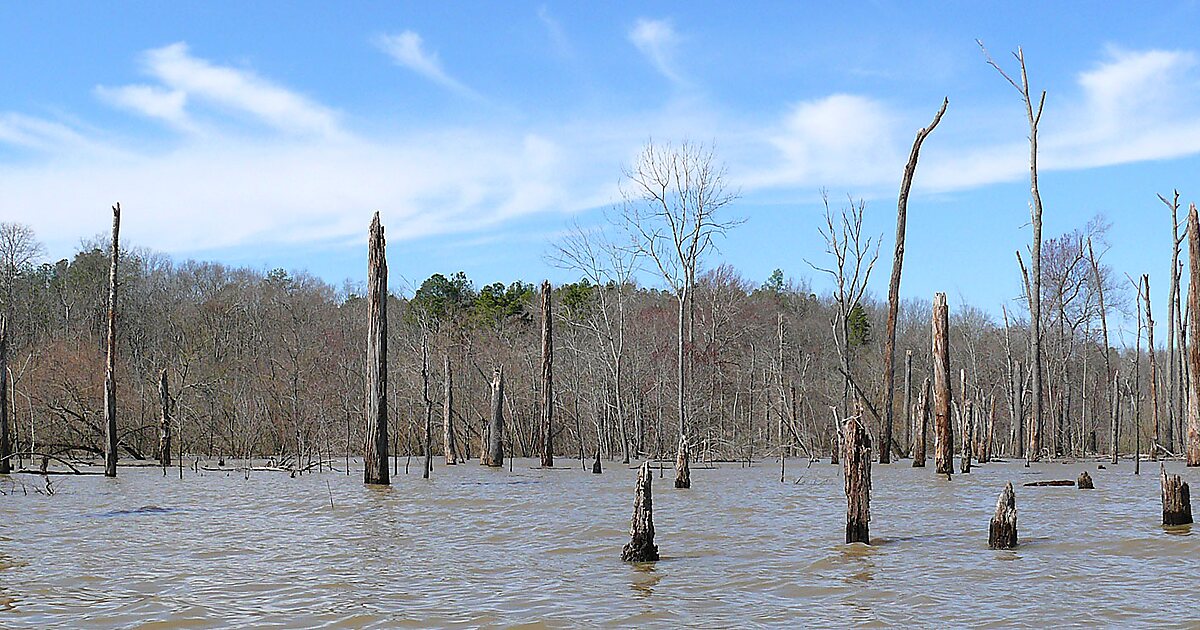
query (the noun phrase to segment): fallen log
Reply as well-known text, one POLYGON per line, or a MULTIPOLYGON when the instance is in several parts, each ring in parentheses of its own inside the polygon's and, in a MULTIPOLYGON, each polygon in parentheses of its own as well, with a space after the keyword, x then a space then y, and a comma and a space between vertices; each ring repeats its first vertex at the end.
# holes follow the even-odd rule
POLYGON ((1026 487, 1074 487, 1077 483, 1072 480, 1048 480, 1044 481, 1028 482, 1022 485, 1026 487))

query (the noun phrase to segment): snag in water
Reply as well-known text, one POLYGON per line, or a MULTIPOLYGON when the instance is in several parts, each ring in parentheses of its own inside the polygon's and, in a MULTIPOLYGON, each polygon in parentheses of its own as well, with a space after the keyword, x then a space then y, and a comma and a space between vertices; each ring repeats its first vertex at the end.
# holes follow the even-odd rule
POLYGON ((1016 547, 1018 542, 1017 521, 1017 515, 1013 485, 1008 481, 998 500, 995 514, 990 522, 989 537, 989 549, 1010 549, 1016 547))
POLYGON ((497 367, 494 371, 491 386, 491 413, 490 420, 485 432, 484 452, 482 462, 485 465, 493 467, 502 467, 504 462, 503 441, 504 422, 503 417, 504 379, 502 367, 497 367))
POLYGON ((636 490, 635 502, 630 531, 631 541, 623 547, 622 560, 626 562, 649 562, 659 560, 658 548, 654 543, 655 531, 653 521, 652 488, 652 476, 649 466, 649 462, 645 462, 639 469, 636 490))
POLYGON ((689 462, 690 456, 687 441, 685 436, 681 434, 677 454, 675 488, 685 489, 690 488, 690 471, 689 462))
POLYGON ((592 466, 592 474, 602 474, 602 467, 601 462, 600 451, 597 449, 595 459, 592 466))
POLYGON ((1082 471, 1078 478, 1076 484, 1079 489, 1094 489, 1094 482, 1090 475, 1087 471, 1082 471))
POLYGON ((117 271, 119 251, 120 203, 112 207, 113 215, 111 253, 109 276, 109 298, 108 302, 106 374, 104 384, 105 456, 105 476, 117 477, 118 439, 116 422, 117 406, 115 374, 116 366, 116 319, 117 297, 117 271))
POLYGON ((1188 484, 1181 479, 1179 475, 1168 476, 1164 467, 1160 465, 1160 472, 1163 515, 1163 525, 1171 526, 1191 524, 1193 520, 1190 502, 1190 492, 1188 484))
POLYGON ((871 475, 871 439, 862 422, 861 408, 858 414, 846 420, 844 427, 844 436, 845 448, 843 468, 845 480, 845 491, 847 499, 846 542, 851 543, 859 542, 869 544, 871 539, 869 535, 871 475))
POLYGON ((935 457, 936 473, 940 475, 953 473, 953 432, 951 414, 951 378, 950 373, 948 307, 945 293, 936 293, 934 298, 932 320, 933 385, 934 403, 933 408, 935 432, 935 457))
POLYGON ((367 397, 366 406, 367 418, 366 447, 364 451, 364 483, 389 485, 388 452, 387 364, 387 270, 384 231, 377 211, 371 223, 369 232, 367 305, 368 333, 366 360, 367 378, 367 397))

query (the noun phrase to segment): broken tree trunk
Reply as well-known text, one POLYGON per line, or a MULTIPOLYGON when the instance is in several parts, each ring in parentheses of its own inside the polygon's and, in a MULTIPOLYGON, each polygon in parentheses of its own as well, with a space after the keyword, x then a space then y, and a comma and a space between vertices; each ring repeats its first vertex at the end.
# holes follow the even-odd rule
POLYGON ((504 458, 503 443, 503 437, 504 423, 503 419, 504 385, 503 367, 497 367, 494 371, 491 386, 491 414, 485 435, 486 441, 484 448, 483 464, 492 467, 502 467, 504 458))
POLYGON ((601 450, 597 449, 594 461, 592 467, 592 474, 602 474, 602 468, 600 451, 601 450))
POLYGON ((105 476, 116 477, 117 471, 118 446, 115 369, 116 357, 116 327, 117 273, 119 248, 120 204, 112 205, 113 217, 111 240, 111 257, 109 275, 109 286, 107 324, 107 345, 106 373, 104 385, 105 400, 104 405, 105 435, 105 476))
POLYGON ((989 531, 989 549, 1008 549, 1015 548, 1018 542, 1017 515, 1015 500, 1015 494, 1012 484, 1008 481, 998 500, 995 514, 991 520, 989 531))
POLYGON ((366 357, 367 387, 366 413, 367 417, 366 445, 364 451, 364 482, 368 484, 389 484, 388 451, 387 362, 387 269, 384 230, 377 211, 369 228, 367 305, 368 333, 366 357))
POLYGON ((161 413, 159 429, 159 463, 164 469, 164 476, 166 473, 165 468, 171 465, 171 401, 169 392, 167 368, 160 371, 159 392, 161 408, 161 413))
POLYGON ((933 304, 932 325, 933 381, 933 408, 935 431, 935 472, 940 475, 953 473, 953 431, 951 413, 951 385, 949 347, 948 305, 945 293, 936 293, 933 304))
POLYGON ((913 467, 926 467, 926 447, 930 408, 930 393, 931 383, 929 377, 925 377, 919 393, 916 412, 917 416, 917 428, 913 451, 913 467))
POLYGON ((1157 461, 1161 442, 1163 437, 1160 425, 1156 358, 1154 343, 1154 322, 1151 309, 1149 275, 1145 273, 1142 277, 1145 292, 1144 299, 1146 317, 1148 349, 1149 373, 1149 390, 1153 430, 1153 442, 1151 446, 1150 457, 1151 461, 1157 461))
POLYGON ((926 138, 939 123, 948 105, 948 97, 943 102, 930 125, 919 130, 913 143, 908 161, 905 167, 898 199, 895 249, 889 290, 884 359, 884 392, 880 460, 881 465, 890 463, 893 426, 895 339, 899 299, 899 293, 905 248, 907 203, 922 144, 926 138))
POLYGON ((649 462, 645 462, 639 469, 637 481, 634 510, 631 521, 630 533, 631 539, 629 543, 624 546, 621 557, 624 562, 651 562, 659 560, 658 548, 654 543, 655 530, 653 522, 652 479, 649 462))
POLYGON ((1186 456, 1187 467, 1200 466, 1200 221, 1195 204, 1190 204, 1188 219, 1189 261, 1190 280, 1188 294, 1188 335, 1191 341, 1188 347, 1188 387, 1189 391, 1187 413, 1188 422, 1186 456))
POLYGON ((912 450, 913 421, 911 388, 912 384, 911 380, 912 376, 912 350, 906 350, 905 358, 904 395, 905 422, 906 426, 905 445, 905 452, 911 456, 912 450))
POLYGON ((972 464, 975 423, 973 413, 973 401, 967 400, 962 405, 960 412, 962 416, 962 422, 959 424, 963 431, 963 440, 961 450, 961 473, 970 473, 972 464))
POLYGON ((11 474, 11 458, 9 417, 7 356, 8 334, 8 320, 6 315, 0 314, 0 474, 11 474))
POLYGON ((1163 525, 1171 526, 1191 524, 1193 520, 1190 502, 1190 492, 1188 484, 1182 481, 1181 477, 1177 475, 1172 476, 1166 475, 1165 466, 1160 464, 1160 475, 1163 515, 1163 525))
POLYGON ((1087 470, 1080 473, 1080 474, 1076 482, 1077 489, 1094 489, 1094 482, 1087 470))
POLYGON ((541 396, 542 444, 541 465, 548 468, 553 467, 553 408, 554 404, 553 385, 553 339, 551 301, 551 286, 549 281, 544 281, 541 286, 542 320, 543 318, 541 353, 541 396))
POLYGON ((453 379, 451 361, 449 351, 444 356, 443 411, 443 441, 445 464, 455 466, 458 462, 458 454, 452 422, 453 408, 453 379))
POLYGON ((676 464, 676 471, 675 488, 684 489, 690 488, 690 469, 689 465, 690 455, 686 436, 681 434, 677 453, 676 464))
POLYGON ((425 414, 423 450, 423 471, 422 475, 424 479, 429 479, 432 470, 433 422, 433 405, 429 390, 429 352, 427 331, 422 330, 421 362, 422 394, 425 414))
POLYGON ((1119 373, 1114 370, 1112 382, 1112 395, 1113 407, 1111 419, 1111 464, 1117 464, 1119 460, 1119 451, 1118 447, 1119 435, 1119 426, 1121 399, 1119 380, 1119 373))
POLYGON ((863 425, 861 407, 857 414, 847 419, 844 426, 844 436, 845 450, 843 457, 844 486, 847 499, 846 528, 846 543, 861 543, 870 544, 869 528, 870 514, 871 466, 871 442, 869 434, 863 425))

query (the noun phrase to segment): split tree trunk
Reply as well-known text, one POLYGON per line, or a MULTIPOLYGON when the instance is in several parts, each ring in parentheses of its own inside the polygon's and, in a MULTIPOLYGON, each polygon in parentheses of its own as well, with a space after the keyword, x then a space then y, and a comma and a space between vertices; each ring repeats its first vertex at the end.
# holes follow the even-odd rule
POLYGON ((1200 221, 1195 204, 1190 204, 1188 219, 1189 263, 1190 280, 1188 294, 1188 335, 1191 340, 1188 350, 1188 400, 1187 413, 1188 423, 1186 457, 1187 467, 1200 466, 1200 221))
POLYGON ((6 315, 0 314, 0 474, 11 474, 11 466, 12 450, 10 444, 10 433, 9 418, 7 353, 8 339, 8 319, 6 315))
POLYGON ((989 532, 989 549, 1009 549, 1014 548, 1018 545, 1017 514, 1015 500, 1015 495, 1012 484, 1008 481, 998 500, 995 514, 991 520, 989 532))
POLYGON ((889 287, 884 359, 884 392, 880 463, 887 464, 891 461, 893 423, 895 342, 900 286, 905 246, 907 203, 922 144, 927 136, 939 123, 948 105, 948 97, 943 102, 930 125, 919 130, 913 143, 908 161, 905 167, 898 199, 896 237, 892 270, 889 287))
POLYGON ((368 249, 368 274, 367 299, 368 334, 366 355, 367 387, 366 412, 367 416, 366 441, 364 452, 364 483, 389 485, 388 450, 387 363, 387 269, 384 230, 377 211, 370 225, 368 249))
POLYGON ((652 482, 653 476, 650 470, 649 462, 645 462, 639 469, 636 488, 635 501, 630 530, 631 540, 622 550, 622 561, 627 562, 651 562, 659 560, 658 548, 654 543, 655 532, 653 520, 652 482))
POLYGON ((160 373, 159 386, 159 392, 161 408, 161 413, 159 429, 159 462, 164 469, 171 465, 171 401, 169 390, 167 369, 163 368, 160 373))
POLYGON ((871 461, 872 457, 870 436, 863 425, 861 408, 857 414, 846 420, 844 426, 844 436, 845 450, 843 459, 844 485, 847 501, 846 530, 846 543, 861 543, 870 544, 869 525, 870 517, 871 461))
POLYGON ((444 356, 443 411, 443 440, 445 464, 455 466, 458 462, 458 453, 452 421, 453 411, 453 376, 450 356, 448 351, 444 356))
POLYGON ((1160 465, 1160 478, 1163 513, 1163 525, 1171 526, 1191 524, 1193 520, 1190 502, 1190 492, 1188 484, 1181 479, 1179 475, 1168 476, 1164 466, 1160 465))
POLYGON ((972 465, 973 447, 975 432, 975 425, 973 413, 973 401, 968 400, 963 402, 961 408, 962 420, 961 427, 963 431, 963 440, 961 450, 961 473, 969 473, 972 465))
POLYGON ((553 466, 553 408, 554 404, 553 383, 553 339, 551 301, 551 286, 549 281, 544 281, 541 287, 542 314, 543 318, 541 353, 541 369, 542 387, 541 414, 543 435, 542 442, 541 465, 548 468, 553 466))
POLYGON ((940 475, 953 473, 953 431, 951 413, 951 386, 949 344, 948 305, 945 293, 936 293, 933 304, 932 325, 933 381, 933 409, 935 429, 935 472, 940 475))
POLYGON ((677 452, 675 488, 682 489, 690 488, 690 468, 689 464, 690 458, 689 448, 686 436, 681 434, 677 452))
POLYGON ((930 409, 930 395, 931 383, 928 376, 923 381, 918 397, 917 408, 918 422, 913 451, 913 467, 926 467, 926 448, 930 409))
POLYGON ((117 460, 118 438, 116 417, 117 409, 115 372, 116 366, 116 336, 117 276, 119 249, 120 204, 112 206, 113 215, 108 304, 106 373, 104 387, 105 396, 104 407, 105 431, 105 477, 117 477, 117 460))
POLYGON ((491 386, 491 413, 485 437, 483 464, 492 467, 502 467, 504 459, 503 442, 504 420, 503 422, 504 380, 502 367, 497 367, 494 371, 491 386))

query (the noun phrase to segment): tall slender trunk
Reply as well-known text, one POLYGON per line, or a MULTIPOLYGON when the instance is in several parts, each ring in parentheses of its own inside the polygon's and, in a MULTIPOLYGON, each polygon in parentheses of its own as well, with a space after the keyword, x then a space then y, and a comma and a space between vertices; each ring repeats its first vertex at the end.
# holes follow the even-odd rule
POLYGON ((443 409, 443 440, 445 464, 450 465, 455 465, 460 461, 453 428, 453 375, 450 354, 448 350, 444 356, 443 409))
POLYGON ((1154 342, 1154 323, 1150 299, 1150 283, 1148 274, 1144 274, 1142 278, 1145 292, 1144 296, 1147 330, 1149 370, 1149 392, 1151 400, 1151 410, 1153 429, 1153 437, 1150 454, 1151 460, 1157 461, 1159 446, 1162 438, 1160 424, 1158 394, 1157 371, 1154 342))
POLYGON ((930 409, 930 396, 931 382, 928 375, 923 381, 918 397, 917 408, 917 428, 915 441, 913 447, 913 467, 926 467, 926 448, 930 409))
POLYGON ((368 249, 368 299, 367 303, 368 333, 366 357, 367 386, 366 399, 367 429, 365 435, 366 443, 364 451, 364 483, 389 485, 388 452, 387 358, 387 269, 384 230, 377 211, 370 225, 368 249))
POLYGON ((1106 312, 1104 296, 1104 285, 1098 262, 1095 256, 1090 237, 1087 242, 1089 256, 1097 289, 1100 318, 1101 322, 1106 381, 1112 381, 1114 389, 1111 399, 1113 404, 1111 408, 1112 462, 1117 463, 1117 447, 1119 408, 1116 391, 1116 376, 1111 364, 1106 312))
POLYGON ((1189 369, 1188 425, 1186 459, 1187 467, 1200 466, 1200 343, 1196 343, 1200 336, 1200 221, 1195 204, 1189 206, 1188 225, 1189 257, 1188 324, 1188 335, 1192 341, 1188 349, 1189 369))
POLYGON ((118 455, 117 408, 115 372, 116 366, 116 336, 117 276, 119 249, 120 203, 112 206, 113 216, 111 254, 109 277, 108 314, 107 325, 107 349, 106 372, 104 387, 105 396, 104 407, 105 431, 105 476, 116 477, 118 455))
POLYGON ((168 372, 165 368, 160 371, 159 392, 161 407, 161 413, 159 431, 159 462, 164 469, 171 465, 171 401, 168 380, 168 372))
POLYGON ((913 419, 911 406, 912 404, 911 396, 912 378, 912 350, 906 350, 905 359, 904 392, 905 428, 905 454, 912 454, 912 425, 913 419))
POLYGON ((498 367, 494 370, 491 385, 491 413, 485 437, 485 446, 483 464, 493 467, 503 467, 504 456, 503 441, 504 424, 503 417, 504 391, 504 379, 502 367, 498 367))
MULTIPOLYGON (((8 391, 9 387, 8 378, 7 353, 8 339, 8 317, 0 313, 0 474, 10 474, 12 453, 10 436, 8 391)), ((31 440, 31 450, 33 449, 31 440)))
POLYGON ((945 293, 936 293, 933 304, 932 325, 933 380, 934 392, 935 456, 936 474, 953 474, 953 431, 951 413, 951 378, 950 373, 948 309, 945 293))
MULTIPOLYGON (((553 387, 553 341, 551 287, 549 281, 544 281, 541 287, 542 324, 541 357, 541 410, 542 442, 541 465, 545 467, 553 467, 553 440, 554 436, 553 421, 554 396, 553 387)), ((627 443, 624 427, 622 422, 621 430, 623 442, 627 443)))

